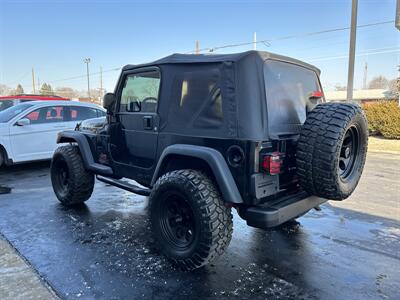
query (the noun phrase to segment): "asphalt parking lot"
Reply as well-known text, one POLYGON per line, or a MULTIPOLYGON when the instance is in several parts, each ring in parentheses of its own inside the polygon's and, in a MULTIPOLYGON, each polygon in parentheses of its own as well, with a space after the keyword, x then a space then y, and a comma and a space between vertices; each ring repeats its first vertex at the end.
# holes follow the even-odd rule
POLYGON ((190 273, 178 270, 162 257, 154 247, 146 216, 146 198, 125 192, 98 182, 92 197, 86 204, 76 209, 67 209, 59 204, 52 192, 47 162, 14 166, 0 171, 0 186, 12 188, 10 193, 0 195, 0 235, 10 243, 59 297, 69 299, 82 299, 101 298, 105 299, 168 298, 241 298, 368 299, 400 299, 400 155, 379 153, 369 153, 366 168, 358 189, 352 197, 344 202, 332 202, 322 205, 322 211, 312 211, 293 224, 269 231, 249 227, 235 214, 233 239, 226 253, 214 264, 190 273))

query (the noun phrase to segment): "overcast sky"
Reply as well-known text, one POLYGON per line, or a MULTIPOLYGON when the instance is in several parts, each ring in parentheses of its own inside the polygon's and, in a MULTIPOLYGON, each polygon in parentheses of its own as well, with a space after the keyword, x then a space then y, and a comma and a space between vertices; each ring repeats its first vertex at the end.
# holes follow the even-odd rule
MULTIPOLYGON (((148 1, 55 0, 40 1, 0 0, 0 82, 14 88, 20 82, 27 93, 32 90, 31 71, 33 66, 40 82, 46 82, 54 86, 67 86, 79 89, 86 89, 84 57, 91 57, 90 73, 98 73, 102 65, 104 85, 108 91, 112 91, 119 73, 115 69, 127 64, 148 62, 176 52, 187 52, 194 49, 196 40, 200 40, 200 48, 206 48, 251 41, 253 32, 257 32, 257 40, 271 40, 269 44, 258 44, 258 49, 291 56, 314 64, 322 70, 321 78, 325 89, 331 89, 337 84, 345 85, 347 78, 347 60, 349 37, 349 30, 307 36, 303 34, 350 26, 351 0, 255 1, 148 1), (286 36, 298 36, 287 40, 278 39, 286 36)), ((394 23, 358 28, 355 88, 362 87, 364 63, 368 62, 368 79, 382 74, 391 80, 397 76, 397 66, 400 61, 400 33, 394 28, 394 23)), ((358 25, 394 20, 396 0, 359 0, 358 25)), ((220 49, 217 54, 249 50, 251 46, 220 49)), ((100 87, 99 74, 91 74, 91 84, 93 88, 100 87)))

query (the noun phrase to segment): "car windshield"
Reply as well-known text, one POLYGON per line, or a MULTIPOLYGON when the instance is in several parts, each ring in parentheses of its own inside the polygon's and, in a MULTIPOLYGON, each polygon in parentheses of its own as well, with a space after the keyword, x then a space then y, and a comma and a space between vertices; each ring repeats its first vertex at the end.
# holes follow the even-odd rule
POLYGON ((14 101, 12 100, 4 100, 0 101, 0 112, 4 110, 13 106, 14 105, 14 101))
POLYGON ((5 110, 0 112, 0 123, 5 123, 9 121, 16 116, 22 112, 33 106, 33 104, 27 103, 22 103, 17 105, 16 105, 6 109, 5 110))

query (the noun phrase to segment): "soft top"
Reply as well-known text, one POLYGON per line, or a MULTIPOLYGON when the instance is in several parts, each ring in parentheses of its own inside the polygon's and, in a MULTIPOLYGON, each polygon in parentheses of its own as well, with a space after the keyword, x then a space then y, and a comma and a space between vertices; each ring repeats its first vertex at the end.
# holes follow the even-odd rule
POLYGON ((123 71, 141 67, 145 67, 157 65, 168 64, 180 64, 203 63, 226 62, 239 62, 247 58, 253 58, 261 63, 268 59, 273 59, 292 63, 303 66, 307 68, 311 69, 320 74, 320 70, 314 66, 296 59, 272 53, 264 51, 257 51, 252 50, 244 52, 229 54, 173 54, 152 62, 148 63, 141 64, 135 65, 130 64, 123 67, 123 71))

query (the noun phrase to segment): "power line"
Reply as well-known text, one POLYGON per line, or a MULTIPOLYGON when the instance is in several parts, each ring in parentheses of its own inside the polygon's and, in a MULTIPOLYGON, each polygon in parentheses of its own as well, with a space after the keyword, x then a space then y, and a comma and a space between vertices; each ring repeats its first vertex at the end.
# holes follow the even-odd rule
MULTIPOLYGON (((351 27, 339 27, 341 28, 336 28, 318 31, 286 36, 279 37, 268 39, 261 40, 254 42, 255 41, 232 44, 223 45, 215 47, 198 49, 199 52, 203 52, 205 51, 212 52, 221 49, 244 46, 258 44, 262 44, 268 47, 272 44, 269 44, 274 41, 279 41, 311 36, 319 35, 329 33, 347 30, 351 27)), ((363 28, 381 25, 387 24, 394 23, 394 19, 389 21, 385 21, 365 24, 356 26, 358 28, 363 28)), ((82 75, 53 80, 48 82, 53 84, 57 82, 67 81, 72 80, 79 79, 87 77, 86 73, 85 75, 82 75)), ((120 71, 120 67, 114 68, 102 71, 104 73, 120 71)), ((101 72, 94 72, 89 74, 90 76, 95 75, 100 75, 101 72)), ((185 53, 191 54, 194 52, 192 51, 185 53)), ((341 58, 340 56, 336 58, 341 58)), ((325 58, 322 60, 326 60, 325 58)))
MULTIPOLYGON (((366 50, 371 52, 360 52, 355 54, 357 55, 354 55, 358 57, 377 54, 394 53, 400 52, 400 48, 395 48, 391 47, 393 48, 384 48, 370 49, 366 50)), ((339 59, 348 58, 348 55, 343 54, 343 55, 332 56, 326 57, 313 58, 307 59, 303 59, 306 61, 314 61, 312 62, 319 61, 326 61, 330 60, 339 59)))
MULTIPOLYGON (((84 75, 75 76, 61 79, 60 79, 49 81, 49 83, 53 83, 58 82, 72 80, 76 79, 85 78, 88 76, 86 74, 84 75)), ((114 68, 102 71, 103 74, 104 73, 119 71, 121 68, 119 67, 118 68, 114 68)), ((95 75, 100 75, 101 73, 101 72, 94 72, 89 74, 90 76, 95 75)))
MULTIPOLYGON (((268 39, 261 40, 256 42, 246 42, 234 44, 230 44, 213 47, 199 49, 200 52, 208 51, 209 52, 213 52, 220 49, 252 45, 255 43, 260 44, 264 44, 269 46, 271 42, 275 41, 279 41, 297 38, 313 36, 318 35, 335 32, 342 31, 351 29, 348 27, 339 27, 341 28, 336 28, 319 31, 286 36, 279 37, 268 39)), ((365 24, 356 26, 358 28, 363 28, 381 25, 387 24, 394 23, 394 19, 390 21, 385 21, 365 24)), ((194 53, 191 51, 186 53, 189 54, 194 53)))

